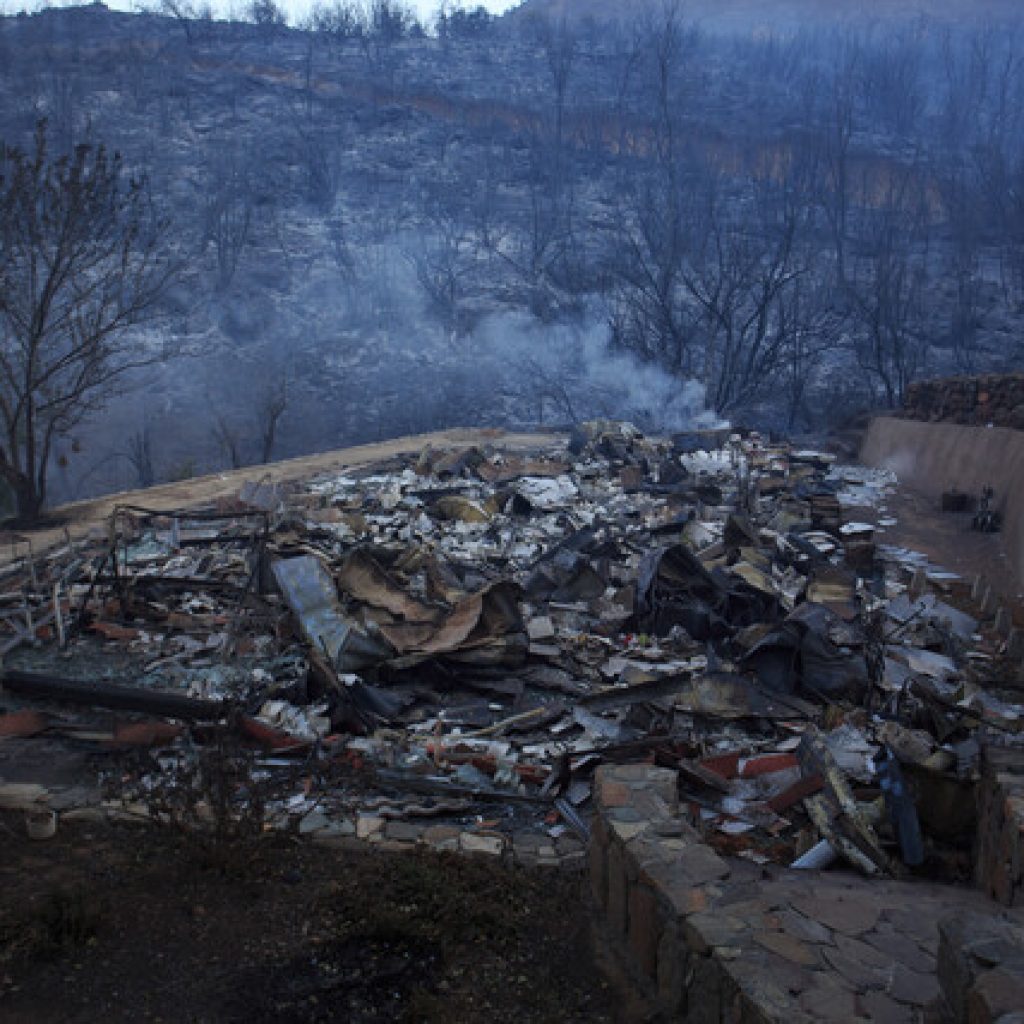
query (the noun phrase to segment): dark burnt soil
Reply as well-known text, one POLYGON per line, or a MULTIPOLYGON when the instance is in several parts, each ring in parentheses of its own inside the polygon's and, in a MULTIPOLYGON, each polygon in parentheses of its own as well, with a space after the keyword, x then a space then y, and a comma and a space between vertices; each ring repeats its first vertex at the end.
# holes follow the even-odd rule
POLYGON ((582 875, 508 868, 487 860, 418 853, 352 852, 277 837, 232 863, 227 871, 200 864, 188 842, 145 826, 64 825, 51 841, 28 841, 20 815, 6 814, 0 824, 0 1018, 9 1024, 112 1021, 267 1022, 597 1022, 623 1019, 600 968, 584 901, 582 875))
POLYGON ((988 582, 1017 627, 1024 629, 1024 600, 1021 581, 1017 577, 1006 554, 1002 535, 981 533, 971 529, 972 513, 942 513, 936 500, 902 486, 890 497, 886 514, 896 516, 899 523, 878 536, 880 542, 909 548, 926 554, 933 563, 961 575, 961 580, 950 583, 943 596, 946 601, 980 619, 980 629, 992 658, 985 671, 985 681, 992 690, 1010 700, 1019 701, 1024 690, 1024 669, 1019 660, 1006 657, 1001 653, 1001 639, 992 628, 992 618, 984 615, 980 606, 970 595, 974 577, 981 576, 988 582))

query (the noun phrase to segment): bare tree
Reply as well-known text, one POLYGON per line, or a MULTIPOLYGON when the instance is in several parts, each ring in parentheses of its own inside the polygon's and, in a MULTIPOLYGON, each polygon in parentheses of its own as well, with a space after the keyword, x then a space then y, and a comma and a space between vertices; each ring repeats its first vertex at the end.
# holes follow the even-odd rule
POLYGON ((783 207, 777 220, 736 209, 716 186, 709 197, 705 222, 696 227, 700 240, 682 273, 685 290, 697 309, 695 327, 701 337, 704 365, 700 376, 708 389, 708 403, 719 413, 729 412, 754 400, 772 383, 784 361, 796 327, 788 294, 805 270, 795 254, 800 215, 794 207, 783 207))
POLYGON ((246 19, 269 35, 273 34, 287 23, 287 18, 284 10, 273 0, 249 0, 245 8, 246 19))
POLYGON ((110 156, 102 146, 79 145, 69 157, 50 157, 45 125, 38 126, 32 152, 7 148, 0 163, 0 423, 5 434, 0 449, 0 473, 15 493, 20 518, 37 520, 46 500, 48 466, 54 441, 107 403, 132 370, 165 357, 163 350, 142 342, 130 329, 150 318, 175 269, 162 252, 167 226, 152 216, 143 183, 127 175, 119 155, 110 156))
POLYGON ((165 16, 175 19, 182 28, 187 42, 190 45, 202 36, 209 36, 213 15, 212 8, 209 2, 200 3, 193 0, 160 0, 158 10, 165 16))
POLYGON ((314 4, 309 15, 308 29, 330 40, 339 50, 347 40, 361 37, 366 28, 365 14, 354 0, 330 0, 330 2, 318 3, 314 4))
POLYGON ((795 430, 802 417, 807 427, 814 424, 809 397, 814 394, 816 377, 829 354, 840 350, 847 319, 822 293, 825 287, 822 282, 815 282, 809 274, 802 276, 786 289, 778 304, 777 313, 780 319, 780 331, 786 342, 778 370, 778 379, 783 399, 787 430, 795 430))
POLYGON ((154 462, 151 425, 147 421, 142 429, 135 432, 129 439, 128 448, 124 455, 131 466, 135 476, 135 486, 143 489, 151 487, 156 483, 156 474, 154 462))
POLYGON ((397 62, 396 45, 410 33, 416 22, 412 12, 398 0, 367 0, 365 17, 365 29, 359 36, 364 55, 373 73, 386 77, 391 85, 397 62))
POLYGON ((286 376, 265 386, 259 397, 256 410, 260 435, 260 462, 264 464, 271 462, 280 421, 288 406, 288 386, 286 376))
POLYGON ((79 76, 74 69, 64 67, 62 61, 54 59, 48 76, 48 87, 45 99, 46 109, 46 118, 55 136, 58 147, 68 152, 74 145, 79 108, 81 104, 81 84, 79 76))
POLYGON ((685 109, 684 65, 693 52, 698 37, 683 24, 679 2, 667 2, 659 19, 648 22, 643 28, 637 48, 647 62, 641 69, 653 118, 649 128, 650 155, 646 175, 628 174, 622 178, 617 214, 609 235, 611 257, 609 271, 613 281, 612 343, 632 350, 643 359, 659 363, 666 371, 681 377, 693 377, 700 371, 694 361, 696 339, 693 312, 685 294, 684 264, 691 241, 693 197, 710 172, 705 168, 691 168, 679 124, 685 109))
POLYGON ((692 318, 683 297, 683 263, 686 246, 686 228, 681 202, 668 182, 651 179, 636 187, 622 205, 609 233, 610 273, 614 282, 612 324, 612 344, 634 351, 641 359, 658 363, 669 372, 683 377, 694 376, 692 318))
POLYGON ((557 165, 547 159, 549 153, 543 139, 534 138, 526 188, 526 201, 509 223, 505 238, 493 232, 491 251, 515 277, 517 290, 532 313, 542 319, 552 319, 563 304, 559 291, 572 283, 576 275, 573 269, 575 253, 575 196, 573 188, 557 185, 561 173, 557 165))
POLYGON ((831 235, 836 264, 836 275, 841 284, 847 277, 847 241, 851 194, 851 150, 855 129, 860 50, 851 42, 844 49, 825 88, 824 105, 820 121, 821 154, 823 159, 820 201, 831 235))
POLYGON ((979 343, 979 331, 985 307, 981 265, 986 216, 984 191, 978 178, 979 165, 965 153, 950 153, 934 177, 936 189, 941 198, 947 236, 948 264, 947 278, 953 291, 948 317, 949 339, 957 369, 970 374, 976 367, 979 343))
POLYGON ((886 128, 899 138, 909 138, 914 135, 925 109, 926 95, 923 80, 924 51, 911 28, 903 27, 895 30, 882 39, 872 39, 873 45, 865 48, 860 89, 864 99, 865 117, 872 123, 886 128))
POLYGON ((201 239, 203 250, 212 245, 217 265, 217 284, 222 291, 230 286, 250 238, 256 200, 254 184, 252 180, 254 154, 218 149, 211 154, 204 194, 200 197, 201 239))
POLYGON ((440 0, 435 9, 433 24, 439 40, 446 49, 451 41, 458 39, 469 39, 478 38, 488 32, 493 22, 493 16, 482 6, 477 6, 472 10, 464 9, 450 0, 440 0))
POLYGON ((213 431, 214 437, 227 458, 232 469, 240 468, 244 465, 241 448, 241 438, 239 429, 230 422, 224 414, 218 413, 214 420, 213 431))
POLYGON ((303 88, 301 94, 301 107, 297 106, 296 115, 291 121, 295 136, 295 148, 305 179, 305 190, 310 203, 324 214, 331 211, 340 186, 342 169, 340 150, 342 137, 338 126, 341 120, 336 109, 316 98, 313 35, 307 37, 303 65, 303 88))
POLYGON ((337 271, 343 282, 347 285, 351 285, 356 278, 356 262, 353 252, 348 225, 340 214, 335 214, 326 223, 326 233, 330 255, 337 271))
POLYGON ((894 406, 902 400, 907 387, 926 366, 929 347, 924 319, 928 277, 928 225, 924 197, 913 193, 918 178, 910 170, 892 183, 888 193, 871 214, 868 227, 860 241, 860 254, 847 286, 846 293, 854 320, 860 329, 853 334, 854 352, 860 366, 880 390, 887 405, 894 406))
POLYGON ((578 41, 564 14, 560 19, 539 18, 537 24, 538 40, 543 50, 550 75, 554 99, 554 147, 557 154, 561 154, 564 140, 564 124, 566 101, 569 83, 578 52, 578 41))
POLYGON ((475 258, 471 235, 461 222, 458 211, 446 208, 440 202, 433 206, 428 222, 426 235, 405 253, 415 272, 429 309, 443 326, 450 339, 469 327, 469 321, 465 308, 465 300, 472 281, 471 277, 475 258))

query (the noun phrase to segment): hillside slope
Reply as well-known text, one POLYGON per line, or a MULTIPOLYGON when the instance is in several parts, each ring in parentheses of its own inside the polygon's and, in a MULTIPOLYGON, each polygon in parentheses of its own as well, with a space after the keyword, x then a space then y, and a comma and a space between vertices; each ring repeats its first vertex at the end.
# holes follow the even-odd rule
MULTIPOLYGON (((870 0, 866 3, 855 0, 689 0, 678 7, 685 20, 694 20, 708 29, 791 30, 803 27, 849 21, 903 19, 923 16, 944 21, 963 21, 986 17, 1013 18, 1019 14, 1019 5, 1013 0, 870 0)), ((665 6, 664 0, 527 0, 512 12, 512 18, 538 16, 575 21, 622 22, 662 16, 665 6)))

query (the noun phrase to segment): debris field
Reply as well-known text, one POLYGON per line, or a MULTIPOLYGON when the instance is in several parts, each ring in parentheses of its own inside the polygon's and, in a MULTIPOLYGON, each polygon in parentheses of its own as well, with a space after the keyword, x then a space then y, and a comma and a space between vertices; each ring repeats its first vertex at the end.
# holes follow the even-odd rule
POLYGON ((86 754, 92 772, 73 786, 0 784, 0 805, 26 808, 30 830, 51 835, 62 815, 111 814, 203 827, 221 818, 255 817, 256 827, 379 843, 411 842, 551 864, 581 860, 590 830, 593 770, 604 762, 644 762, 673 770, 692 824, 716 851, 756 862, 822 868, 836 861, 873 876, 967 880, 976 820, 975 791, 983 748, 1019 746, 1022 710, 991 684, 999 644, 964 607, 964 582, 912 551, 884 544, 890 473, 839 464, 833 455, 721 430, 648 439, 627 423, 585 423, 559 446, 515 454, 488 447, 433 449, 300 484, 248 483, 233 501, 173 511, 119 506, 105 533, 0 569, 1 736, 61 743, 86 754), (213 799, 202 769, 217 755, 245 765, 213 799))

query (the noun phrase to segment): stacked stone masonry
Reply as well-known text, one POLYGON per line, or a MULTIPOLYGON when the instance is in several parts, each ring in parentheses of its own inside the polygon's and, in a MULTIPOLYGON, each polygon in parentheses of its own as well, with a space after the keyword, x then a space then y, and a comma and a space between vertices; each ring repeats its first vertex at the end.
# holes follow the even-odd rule
POLYGON ((941 922, 938 965, 944 1004, 950 1020, 958 1024, 1024 1024, 1024 929, 983 914, 969 913, 948 917, 941 922))
POLYGON ((703 1024, 831 1021, 932 1022, 1010 1022, 985 1010, 997 1011, 1016 990, 1015 961, 1004 948, 1001 970, 971 997, 979 971, 961 970, 962 983, 947 993, 939 984, 940 921, 975 918, 1024 926, 1021 912, 998 907, 976 890, 863 878, 842 872, 812 873, 757 866, 745 860, 721 858, 704 843, 678 810, 675 773, 645 765, 600 767, 596 781, 597 814, 589 852, 590 879, 595 901, 611 942, 662 1020, 703 1024), (975 1007, 970 1017, 958 1016, 947 1002, 959 992, 962 1005, 975 1007))
POLYGON ((908 418, 930 422, 939 422, 966 425, 992 425, 1024 430, 1024 373, 924 380, 910 385, 904 399, 904 415, 908 418))
POLYGON ((1006 906, 1024 906, 1024 749, 1011 747, 1005 748, 990 745, 985 748, 983 772, 978 799, 978 842, 976 854, 976 872, 978 884, 993 899, 1006 906))

